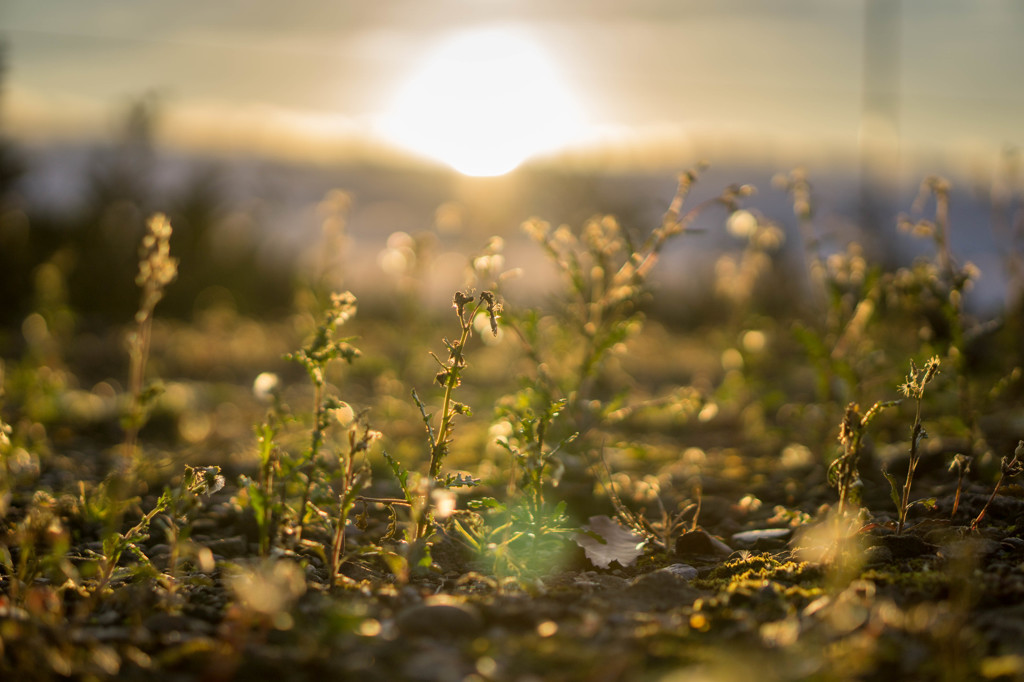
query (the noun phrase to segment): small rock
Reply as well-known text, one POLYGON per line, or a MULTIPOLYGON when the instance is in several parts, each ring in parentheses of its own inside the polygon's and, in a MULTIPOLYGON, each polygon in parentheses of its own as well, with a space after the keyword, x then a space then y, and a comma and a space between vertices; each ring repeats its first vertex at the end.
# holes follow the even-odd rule
POLYGON ((1002 539, 1000 543, 1003 549, 1009 552, 1017 552, 1024 551, 1024 539, 1019 538, 1014 536, 1010 536, 1002 539))
POLYGON ((891 563, 894 559, 893 552, 887 547, 883 545, 875 545, 865 549, 864 554, 865 563, 870 566, 876 566, 891 563))
POLYGON ((942 546, 959 541, 964 537, 965 533, 964 527, 952 526, 947 526, 933 529, 927 532, 924 536, 925 541, 935 545, 942 546))
POLYGON ((457 637, 478 634, 483 626, 483 620, 476 610, 464 604, 419 604, 408 608, 397 615, 396 622, 397 629, 404 635, 430 635, 438 637, 457 637))
POLYGON ((166 632, 184 629, 186 624, 185 620, 182 616, 177 616, 165 613, 156 613, 146 618, 143 625, 150 631, 158 634, 166 632))
POLYGON ((192 529, 193 537, 202 534, 210 534, 217 530, 220 524, 217 519, 202 517, 195 519, 192 523, 192 529))
POLYGON ((612 575, 597 573, 593 571, 587 571, 581 573, 575 577, 573 584, 578 587, 590 590, 620 590, 624 589, 628 586, 628 582, 623 578, 612 575))
POLYGON ((677 563, 665 567, 658 570, 664 572, 688 581, 698 578, 698 570, 689 564, 677 563))
POLYGON ((184 616, 165 613, 155 613, 144 620, 144 628, 157 635, 161 635, 174 632, 178 633, 191 632, 206 632, 210 631, 210 625, 204 621, 184 616))
POLYGON ((938 551, 938 547, 914 535, 894 535, 881 535, 879 544, 888 548, 895 559, 905 559, 914 558, 929 554, 934 554, 938 551))
POLYGON ((701 530, 697 530, 685 533, 676 540, 675 547, 675 554, 682 556, 690 556, 694 555, 726 557, 734 551, 722 541, 701 530))
POLYGON ((700 595, 699 591, 689 585, 689 580, 675 573, 664 570, 658 570, 640 576, 634 579, 625 593, 644 608, 655 610, 675 608, 679 606, 692 604, 700 595))
POLYGON ((700 521, 702 525, 711 526, 716 526, 725 520, 734 518, 737 513, 735 505, 729 500, 724 497, 705 494, 701 500, 700 515, 700 521))
POLYGON ((782 548, 793 534, 792 528, 771 528, 745 531, 733 534, 731 538, 734 544, 748 548, 763 550, 782 548))
POLYGON ((244 536, 234 536, 230 537, 216 539, 207 543, 207 547, 215 554, 228 558, 234 558, 242 556, 247 553, 247 544, 244 536))
POLYGON ((79 631, 79 634, 72 634, 72 639, 78 641, 86 641, 84 637, 91 637, 96 641, 105 643, 116 642, 128 642, 132 637, 132 630, 125 626, 88 626, 79 631))
POLYGON ((994 555, 1001 550, 1001 544, 995 540, 979 537, 966 537, 943 545, 939 551, 939 557, 953 562, 964 560, 971 562, 981 561, 994 555))

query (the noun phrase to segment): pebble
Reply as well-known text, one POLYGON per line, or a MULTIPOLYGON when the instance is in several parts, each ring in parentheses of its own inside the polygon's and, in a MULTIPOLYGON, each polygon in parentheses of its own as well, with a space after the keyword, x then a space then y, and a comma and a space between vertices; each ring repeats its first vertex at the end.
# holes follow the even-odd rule
POLYGON ((891 552, 894 558, 899 559, 915 558, 923 555, 934 554, 938 551, 938 547, 914 535, 897 535, 884 535, 879 538, 879 544, 888 548, 891 552))
POLYGON ((882 565, 890 563, 895 559, 893 553, 888 547, 881 545, 874 545, 876 546, 867 547, 864 552, 864 559, 867 565, 872 566, 882 565))
POLYGON ((945 559, 953 561, 966 559, 972 562, 986 559, 996 554, 1002 547, 1000 543, 992 539, 977 537, 966 537, 945 545, 939 550, 939 556, 945 559))
POLYGON ((674 608, 683 605, 690 605, 700 596, 699 592, 690 585, 688 579, 676 573, 663 570, 657 570, 638 577, 633 580, 626 593, 641 608, 657 610, 674 608))
POLYGON ((1003 549, 1012 552, 1018 552, 1024 550, 1024 539, 1019 538, 1014 536, 1010 536, 1002 539, 1000 543, 1003 549))
POLYGON ((624 589, 628 586, 628 582, 623 578, 615 575, 603 574, 592 571, 581 572, 572 583, 577 587, 592 590, 619 590, 624 589))
POLYGON ((739 532, 732 535, 731 538, 734 544, 748 548, 764 549, 764 550, 780 548, 792 537, 793 532, 791 528, 770 528, 739 532))
POLYGON ((675 554, 683 556, 695 555, 727 557, 734 551, 723 542, 704 531, 698 530, 685 533, 675 540, 675 554))
POLYGON ((240 536, 229 537, 212 540, 207 543, 207 547, 216 555, 228 558, 235 558, 246 555, 248 548, 244 536, 240 536))
POLYGON ((213 630, 209 623, 198 619, 183 616, 164 613, 155 613, 144 620, 144 627, 151 632, 158 635, 174 632, 199 632, 208 633, 213 630))
POLYGON ((483 619, 475 608, 461 604, 419 604, 405 609, 396 617, 396 626, 401 633, 408 636, 422 635, 459 637, 479 634, 483 626, 483 619))
POLYGON ((698 578, 698 570, 689 564, 677 563, 665 567, 658 570, 664 572, 688 581, 698 578))

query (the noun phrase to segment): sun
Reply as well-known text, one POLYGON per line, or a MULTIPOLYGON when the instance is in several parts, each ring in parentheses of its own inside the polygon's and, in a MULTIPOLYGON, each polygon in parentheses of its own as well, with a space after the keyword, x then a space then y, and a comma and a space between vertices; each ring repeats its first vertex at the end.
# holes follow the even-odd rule
POLYGON ((494 176, 507 173, 531 157, 566 146, 580 137, 585 124, 578 104, 544 52, 524 34, 506 27, 458 34, 437 47, 398 90, 387 112, 379 119, 378 132, 389 141, 415 153, 440 161, 469 176, 494 176))

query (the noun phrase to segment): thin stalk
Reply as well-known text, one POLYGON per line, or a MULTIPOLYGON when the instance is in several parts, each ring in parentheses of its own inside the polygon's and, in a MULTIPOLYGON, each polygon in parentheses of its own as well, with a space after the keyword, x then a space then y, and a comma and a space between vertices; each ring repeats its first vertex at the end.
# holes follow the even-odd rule
POLYGON ((260 471, 260 486, 264 496, 263 508, 259 525, 259 547, 260 555, 265 557, 269 555, 272 532, 270 527, 273 519, 273 509, 272 500, 274 480, 273 443, 271 439, 266 438, 262 446, 265 450, 260 457, 263 461, 260 471))
POLYGON ((467 313, 467 305, 475 298, 457 291, 454 297, 454 303, 460 323, 461 332, 458 342, 447 343, 450 355, 446 364, 434 356, 443 369, 437 378, 442 381, 445 389, 442 402, 441 421, 435 434, 432 429, 422 404, 414 394, 426 426, 431 450, 424 510, 417 522, 416 538, 424 537, 431 520, 429 508, 432 493, 437 487, 443 461, 448 453, 454 417, 463 411, 454 404, 453 396, 455 388, 459 386, 461 374, 466 364, 465 347, 472 333, 473 322, 479 312, 486 307, 489 315, 492 333, 497 334, 497 314, 500 308, 491 292, 483 291, 472 310, 467 313))
POLYGON ((476 305, 468 319, 460 316, 461 328, 461 334, 458 343, 453 345, 450 362, 450 371, 447 376, 441 414, 442 418, 432 448, 430 465, 428 474, 432 482, 439 475, 443 460, 447 452, 448 440, 455 412, 451 409, 454 390, 460 382, 461 369, 465 366, 464 348, 472 332, 472 320, 483 305, 483 300, 476 305))
POLYGON ((131 412, 126 429, 125 438, 123 445, 123 459, 125 463, 134 462, 136 446, 143 416, 142 397, 144 379, 151 342, 152 328, 152 310, 139 310, 138 328, 133 337, 131 342, 129 376, 129 384, 131 396, 131 412))
POLYGON ((340 497, 339 514, 332 545, 332 549, 330 569, 330 584, 333 588, 337 583, 337 577, 345 547, 347 518, 353 484, 354 472, 354 432, 350 432, 350 447, 344 463, 344 491, 340 497))
POLYGON ((977 529, 985 516, 989 507, 995 498, 1003 482, 1005 475, 1001 473, 999 478, 996 483, 993 490, 979 514, 972 522, 970 529, 973 531, 977 529))
POLYGON ((1016 477, 1024 471, 1024 441, 1020 441, 1015 451, 1012 459, 1002 458, 1001 465, 1001 472, 993 491, 982 509, 971 525, 970 530, 975 531, 985 516, 989 507, 995 498, 1005 478, 1016 477))
POLYGON ((311 493, 313 468, 323 442, 323 381, 314 381, 314 422, 311 440, 310 452, 306 462, 303 466, 303 471, 306 477, 306 481, 299 513, 298 527, 296 533, 295 542, 297 546, 301 541, 304 529, 305 517, 311 493))
POLYGON ((910 505, 910 494, 914 472, 919 461, 919 443, 923 429, 921 422, 921 400, 917 399, 915 421, 912 430, 911 451, 906 480, 902 490, 901 506, 897 534, 902 534, 904 529, 910 505))

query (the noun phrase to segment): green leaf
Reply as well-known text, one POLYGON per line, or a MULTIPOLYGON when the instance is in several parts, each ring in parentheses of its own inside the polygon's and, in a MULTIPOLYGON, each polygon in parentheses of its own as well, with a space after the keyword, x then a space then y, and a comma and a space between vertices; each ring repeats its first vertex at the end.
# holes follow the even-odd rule
POLYGON ((444 488, 459 487, 474 487, 480 485, 480 479, 460 473, 455 474, 447 474, 442 484, 444 488))
POLYGON ((409 563, 406 558, 397 553, 389 551, 381 551, 380 555, 390 571, 400 582, 404 582, 408 580, 409 572, 409 563))
POLYGON ((507 509, 506 505, 492 497, 486 497, 468 501, 467 504, 468 508, 475 511, 485 509, 490 509, 504 511, 507 509))
POLYGON ((453 525, 458 534, 470 547, 474 551, 479 553, 483 550, 484 546, 480 539, 470 532, 455 518, 453 525))
POLYGON ((902 506, 901 487, 896 477, 891 474, 883 468, 882 472, 889 483, 891 488, 890 492, 891 498, 897 510, 900 511, 902 506))
POLYGON ((409 472, 401 466, 401 464, 389 454, 386 450, 382 449, 382 454, 389 465, 399 484, 401 490, 405 499, 410 505, 414 504, 414 496, 408 485, 408 480, 409 472))

